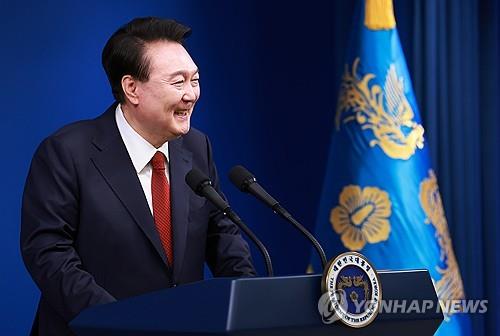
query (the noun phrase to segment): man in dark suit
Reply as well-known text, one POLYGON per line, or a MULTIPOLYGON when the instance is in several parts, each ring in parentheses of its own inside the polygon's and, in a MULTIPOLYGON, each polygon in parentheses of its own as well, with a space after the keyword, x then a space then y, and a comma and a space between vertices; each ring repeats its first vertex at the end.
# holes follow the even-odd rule
POLYGON ((205 135, 190 127, 190 117, 200 94, 198 69, 182 44, 190 29, 173 21, 154 18, 141 18, 132 21, 117 31, 108 41, 103 51, 102 61, 117 102, 98 118, 68 125, 43 141, 34 155, 23 195, 21 240, 22 253, 27 269, 42 292, 32 334, 45 335, 70 335, 67 323, 86 307, 112 302, 119 299, 203 279, 205 261, 215 276, 251 276, 255 274, 248 247, 236 227, 204 199, 195 195, 184 182, 185 174, 195 167, 207 174, 219 190, 219 183, 209 141, 205 135))

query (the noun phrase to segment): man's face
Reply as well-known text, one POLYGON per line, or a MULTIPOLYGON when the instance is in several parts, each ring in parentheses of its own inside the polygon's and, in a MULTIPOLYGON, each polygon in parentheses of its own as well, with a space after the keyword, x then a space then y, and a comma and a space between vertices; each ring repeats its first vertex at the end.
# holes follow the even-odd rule
POLYGON ((137 82, 137 107, 133 117, 143 132, 165 141, 174 139, 187 133, 190 128, 190 118, 194 107, 200 95, 199 77, 198 68, 184 47, 179 43, 167 41, 159 41, 147 44, 145 54, 150 62, 150 76, 146 82, 137 82))

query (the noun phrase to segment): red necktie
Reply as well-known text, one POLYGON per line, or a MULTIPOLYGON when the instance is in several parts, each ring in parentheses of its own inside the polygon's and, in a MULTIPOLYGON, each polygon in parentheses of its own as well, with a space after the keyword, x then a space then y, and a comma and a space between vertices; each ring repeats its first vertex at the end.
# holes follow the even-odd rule
POLYGON ((153 168, 152 175, 151 185, 153 209, 153 216, 164 249, 166 253, 169 266, 173 265, 173 244, 171 219, 170 196, 170 187, 165 174, 165 157, 161 152, 157 151, 151 160, 152 168, 153 168))

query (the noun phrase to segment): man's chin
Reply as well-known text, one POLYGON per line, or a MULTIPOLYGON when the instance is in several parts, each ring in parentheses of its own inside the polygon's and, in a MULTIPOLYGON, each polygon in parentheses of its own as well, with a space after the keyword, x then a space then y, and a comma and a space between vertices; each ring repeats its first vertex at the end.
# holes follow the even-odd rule
POLYGON ((190 128, 190 125, 186 126, 188 127, 183 127, 178 130, 175 134, 177 137, 177 138, 181 137, 185 135, 189 132, 190 128))

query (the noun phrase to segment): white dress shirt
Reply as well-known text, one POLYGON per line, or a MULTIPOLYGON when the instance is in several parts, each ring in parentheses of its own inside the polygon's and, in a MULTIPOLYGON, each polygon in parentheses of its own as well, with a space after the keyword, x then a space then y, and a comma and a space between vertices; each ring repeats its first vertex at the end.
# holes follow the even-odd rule
POLYGON ((156 148, 147 141, 132 128, 125 118, 120 104, 119 103, 115 111, 115 117, 118 128, 134 167, 141 184, 151 212, 153 214, 151 186, 152 171, 152 167, 150 162, 155 153, 158 151, 162 152, 166 158, 166 169, 165 171, 168 182, 169 180, 169 159, 168 142, 165 142, 161 147, 156 148))

